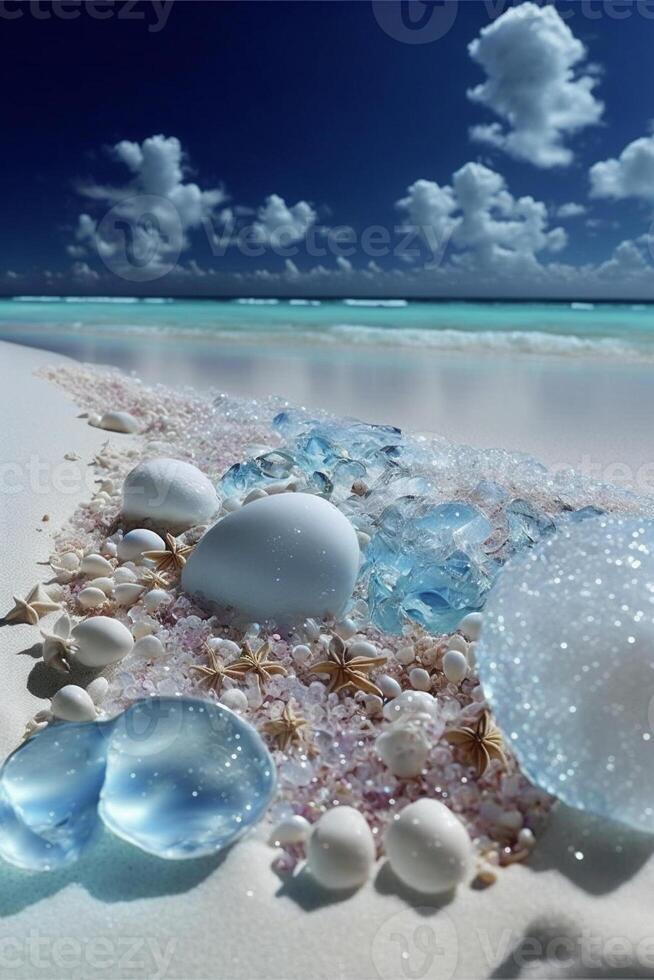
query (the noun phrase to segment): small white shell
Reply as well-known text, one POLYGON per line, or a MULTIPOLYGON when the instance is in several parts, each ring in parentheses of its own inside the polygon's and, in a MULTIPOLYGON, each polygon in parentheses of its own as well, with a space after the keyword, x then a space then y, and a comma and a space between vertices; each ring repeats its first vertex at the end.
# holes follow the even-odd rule
POLYGON ((123 566, 116 569, 114 573, 114 581, 116 585, 122 584, 133 583, 137 582, 137 575, 132 569, 126 566, 123 566))
POLYGON ((372 694, 366 694, 364 698, 364 706, 366 713, 369 717, 381 716, 384 704, 383 700, 379 696, 372 694))
POLYGON ((419 725, 412 726, 404 722, 400 723, 383 732, 376 740, 375 747, 380 758, 393 774, 401 778, 410 778, 420 775, 426 765, 430 750, 430 744, 419 725))
POLYGON ((136 528, 126 533, 122 539, 118 546, 118 556, 121 561, 139 561, 144 551, 157 550, 165 550, 166 546, 164 540, 154 531, 144 528, 136 528))
POLYGON ((410 670, 409 679, 412 686, 415 690, 427 692, 431 689, 432 684, 430 674, 423 668, 415 667, 410 670))
POLYGON ((99 589, 108 596, 111 596, 114 590, 114 582, 112 578, 106 577, 99 577, 88 582, 87 588, 94 588, 99 589))
POLYGON ((96 577, 112 575, 114 570, 110 562, 105 558, 98 554, 91 554, 83 557, 80 564, 80 572, 87 577, 96 577))
POLYGON ((443 669, 445 676, 450 683, 459 684, 465 679, 468 671, 468 662, 465 654, 460 651, 455 649, 451 649, 446 652, 443 658, 443 669))
POLYGON ((74 552, 66 552, 58 558, 57 565, 69 571, 76 571, 80 565, 80 557, 74 552))
POLYGON ((98 616, 83 621, 72 629, 71 637, 75 645, 75 660, 85 666, 97 668, 101 668, 122 659, 130 653, 133 647, 133 639, 128 629, 116 619, 102 616, 98 616))
POLYGON ((298 644, 292 648, 291 655, 296 664, 302 665, 308 662, 312 655, 310 647, 304 644, 298 644))
POLYGON ((165 650, 160 640, 154 635, 148 634, 140 637, 134 645, 133 652, 134 656, 149 658, 156 658, 164 655, 165 650))
POLYGON ((104 699, 108 691, 109 685, 107 678, 103 676, 99 676, 87 685, 86 691, 96 706, 100 704, 104 699))
POLYGON ((237 688, 232 688, 224 692, 219 699, 220 703, 231 709, 232 711, 239 712, 247 710, 248 706, 248 701, 247 697, 243 691, 237 688))
POLYGON ((348 657, 357 657, 374 658, 379 656, 378 650, 374 643, 364 640, 358 640, 349 644, 347 648, 348 657))
POLYGON ((115 591, 115 598, 118 605, 126 607, 130 606, 137 602, 140 597, 143 593, 145 587, 137 583, 127 583, 116 584, 115 591))
POLYGON ((393 721, 413 715, 425 715, 430 718, 437 718, 437 700, 429 693, 418 691, 403 691, 401 695, 385 705, 383 711, 384 716, 388 721, 393 721))
POLYGON ((376 678, 377 685, 381 690, 385 698, 393 699, 397 697, 401 694, 402 690, 400 685, 396 679, 386 674, 384 674, 376 678))
POLYGON ((294 845, 303 843, 307 841, 311 833, 311 825, 307 819, 298 814, 293 814, 283 819, 276 825, 271 834, 270 841, 275 845, 283 845, 287 844, 294 845))
POLYGON ((207 644, 209 648, 219 653, 225 657, 235 657, 239 655, 241 651, 240 647, 235 641, 220 637, 213 637, 208 640, 207 644))
POLYGON ((87 587, 80 591, 77 597, 78 602, 83 608, 88 609, 97 608, 103 605, 107 600, 106 594, 100 589, 91 587, 87 587))
POLYGON ((139 620, 132 626, 132 635, 136 641, 151 635, 157 627, 155 623, 143 620, 139 620))
POLYGON ((458 634, 454 634, 448 641, 447 646, 447 650, 457 650, 464 654, 467 653, 468 644, 464 637, 458 634))
POLYGON ((144 595, 143 600, 145 609, 150 613, 155 612, 163 605, 169 604, 172 600, 171 594, 162 589, 152 589, 144 595))
POLYGON ((52 714, 58 719, 72 722, 89 721, 94 720, 97 715, 95 704, 85 689, 75 685, 66 685, 56 692, 52 700, 51 707, 52 714))
POLYGON ((122 411, 110 411, 103 414, 97 422, 91 423, 100 428, 110 431, 129 434, 137 432, 140 427, 138 420, 128 412, 122 411))
POLYGON ((357 630, 356 625, 351 618, 344 618, 344 619, 335 624, 335 631, 343 640, 347 640, 356 634, 357 630))
POLYGON ((473 641, 478 640, 481 632, 483 621, 483 617, 482 613, 477 612, 470 613, 463 618, 459 624, 458 628, 468 640, 473 641))
POLYGON ((324 887, 331 890, 351 889, 361 886, 369 876, 375 859, 375 845, 372 833, 364 817, 351 806, 340 805, 324 813, 314 825, 307 846, 307 863, 309 871, 317 882, 324 887))
POLYGON ((413 646, 406 646, 399 649, 396 654, 396 658, 399 663, 406 666, 415 661, 416 653, 413 646))

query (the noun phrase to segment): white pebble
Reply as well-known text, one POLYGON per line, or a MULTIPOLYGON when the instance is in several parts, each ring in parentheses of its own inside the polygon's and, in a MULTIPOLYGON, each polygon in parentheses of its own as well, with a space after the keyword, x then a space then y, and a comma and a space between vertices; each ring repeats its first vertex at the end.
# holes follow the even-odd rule
POLYGON ((292 648, 292 656, 295 662, 301 665, 306 663, 310 659, 312 655, 310 647, 304 644, 298 644, 292 648))
POLYGON ((101 550, 102 556, 109 558, 115 558, 117 555, 117 545, 114 541, 110 540, 106 540, 103 544, 101 550))
POLYGON ((454 634, 448 641, 447 646, 447 650, 456 650, 466 655, 467 653, 468 644, 464 637, 458 634, 454 634))
POLYGON ((144 551, 162 550, 166 550, 166 545, 163 539, 155 532, 149 529, 143 528, 136 528, 126 533, 122 539, 118 546, 118 556, 121 561, 139 561, 144 551))
POLYGON ((243 501, 243 506, 255 500, 260 499, 266 496, 266 491, 260 488, 255 488, 249 492, 243 501))
POLYGON ((470 838, 466 829, 459 819, 442 803, 433 799, 423 798, 408 805, 390 823, 384 837, 385 852, 392 870, 403 883, 415 891, 431 894, 439 894, 451 891, 467 877, 470 867, 472 850, 470 838))
POLYGON ((90 424, 93 424, 100 428, 110 431, 127 434, 136 433, 140 428, 138 420, 134 416, 127 412, 121 411, 111 411, 103 414, 97 422, 93 422, 89 419, 90 424))
POLYGON ((150 613, 157 611, 161 606, 169 604, 172 600, 172 596, 167 591, 160 589, 153 589, 146 593, 143 598, 143 603, 146 610, 150 613))
POLYGON ((466 677, 468 670, 468 662, 465 654, 455 649, 451 649, 446 652, 443 658, 443 669, 445 676, 450 683, 457 685, 461 683, 466 677))
POLYGON ((220 698, 220 703, 235 712, 241 712, 247 710, 248 706, 248 700, 246 694, 241 690, 237 688, 233 688, 224 692, 220 698))
POLYGON ((219 501, 213 485, 206 475, 193 465, 177 459, 156 458, 138 464, 126 477, 123 488, 123 513, 128 520, 146 520, 154 522, 172 532, 185 530, 195 525, 205 523, 212 518, 219 508, 219 501))
POLYGON ((235 496, 225 498, 222 502, 222 510, 226 513, 232 513, 239 510, 241 507, 241 501, 235 496))
POLYGON ((378 736, 375 743, 376 751, 380 758, 393 774, 401 778, 412 778, 421 774, 427 762, 431 746, 420 725, 408 726, 405 722, 401 722, 397 725, 391 727, 378 736))
POLYGON ((116 569, 114 573, 114 581, 116 585, 121 584, 129 584, 137 582, 137 575, 130 567, 124 566, 116 569))
MULTIPOLYGON (((157 637, 149 633, 141 636, 134 645, 133 652, 134 656, 146 658, 155 658, 163 656, 165 652, 163 645, 157 637)), ((133 628, 133 633, 136 631, 133 628)))
POLYGON ((431 678, 428 672, 424 668, 416 667, 409 672, 409 680, 412 686, 416 690, 426 692, 430 690, 432 685, 431 678))
POLYGON ((294 814, 281 820, 272 831, 270 839, 273 844, 278 845, 285 845, 283 844, 295 845, 303 843, 307 841, 311 833, 311 825, 308 820, 300 815, 294 814))
POLYGON ((413 715, 424 715, 432 719, 437 717, 437 701, 430 693, 419 691, 403 691, 401 695, 385 705, 383 711, 384 716, 388 721, 393 721, 413 715))
POLYGON ((102 556, 97 554, 90 554, 83 557, 80 564, 80 572, 87 577, 96 577, 112 575, 114 570, 110 562, 102 556))
POLYGON ((52 714, 58 719, 73 722, 90 721, 95 719, 97 715, 96 707, 90 695, 81 687, 74 685, 66 685, 56 692, 52 700, 51 707, 52 714))
POLYGON ((349 806, 337 806, 323 814, 313 827, 307 848, 307 863, 309 871, 317 882, 324 887, 331 890, 353 889, 362 885, 370 875, 375 858, 375 844, 370 828, 361 813, 349 806))
POLYGON ((88 667, 101 668, 121 660, 131 652, 133 645, 133 641, 129 631, 122 623, 115 619, 103 616, 98 616, 81 621, 73 628, 71 635, 74 645, 74 657, 78 663, 88 667))
POLYGON ((372 643, 366 640, 358 640, 349 644, 347 648, 348 656, 353 658, 354 657, 375 658, 379 656, 378 648, 372 643))
POLYGON ((226 638, 218 637, 213 637, 208 640, 208 646, 213 650, 221 653, 221 655, 228 657, 238 656, 241 652, 240 646, 234 641, 226 638))
POLYGON ((106 677, 100 675, 87 685, 86 690, 95 705, 100 705, 104 699, 109 689, 109 683, 106 677))
POLYGON ((381 715, 383 710, 384 704, 383 700, 378 695, 370 694, 366 694, 364 698, 364 706, 366 713, 369 717, 375 717, 381 715))
POLYGON ((530 849, 534 847, 536 842, 533 832, 528 828, 522 828, 518 835, 517 842, 522 847, 530 849))
POLYGON ((97 588, 104 592, 106 596, 111 596, 114 590, 114 582, 112 578, 108 577, 99 577, 88 582, 87 588, 97 588))
POLYGON ((377 686, 379 687, 386 698, 393 699, 399 696, 402 690, 400 685, 396 679, 386 674, 383 674, 376 679, 377 686))
POLYGON ((101 589, 88 587, 81 590, 77 597, 79 604, 86 609, 98 608, 107 601, 107 597, 101 589))
POLYGON ((468 640, 474 641, 478 640, 481 632, 483 621, 482 613, 474 612, 465 616, 458 625, 458 628, 468 640))
POLYGON ((80 565, 80 559, 76 553, 72 552, 66 552, 58 559, 57 564, 64 569, 71 571, 76 571, 80 565))
POLYGON ((115 599, 118 605, 126 607, 134 605, 143 593, 145 587, 137 583, 124 582, 115 586, 115 599))
POLYGON ((357 633, 357 629, 356 625, 351 618, 344 618, 344 619, 335 624, 335 633, 344 640, 348 640, 357 633))
POLYGON ((400 648, 396 654, 396 658, 399 663, 406 666, 415 661, 415 650, 413 646, 407 646, 400 648))

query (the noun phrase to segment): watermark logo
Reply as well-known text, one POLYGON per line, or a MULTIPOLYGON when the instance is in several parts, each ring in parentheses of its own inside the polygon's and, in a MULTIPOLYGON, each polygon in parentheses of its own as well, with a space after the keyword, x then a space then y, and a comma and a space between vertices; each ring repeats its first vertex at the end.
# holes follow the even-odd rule
POLYGON ((83 16, 96 21, 104 21, 114 19, 145 24, 149 33, 158 33, 166 26, 175 0, 146 0, 140 3, 135 0, 27 0, 0 0, 0 20, 14 21, 29 17, 37 21, 74 21, 83 16))
POLYGON ((184 231, 178 211, 169 199, 154 195, 136 195, 122 200, 112 207, 99 222, 96 237, 98 253, 106 267, 119 277, 131 282, 148 282, 161 278, 176 267, 184 242, 184 231))
POLYGON ((373 0, 372 7, 376 21, 386 34, 395 40, 408 44, 423 44, 432 43, 447 34, 456 20, 458 9, 458 0, 373 0))
POLYGON ((378 930, 373 939, 371 953, 374 966, 381 980, 419 980, 436 977, 440 980, 450 980, 457 968, 459 955, 458 933, 451 918, 443 909, 427 906, 419 908, 406 908, 385 921, 378 930))

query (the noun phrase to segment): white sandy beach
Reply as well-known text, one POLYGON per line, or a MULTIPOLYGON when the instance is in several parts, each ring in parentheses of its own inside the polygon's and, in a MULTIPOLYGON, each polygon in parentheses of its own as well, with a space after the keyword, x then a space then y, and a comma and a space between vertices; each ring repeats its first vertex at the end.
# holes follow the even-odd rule
MULTIPOLYGON (((285 887, 271 869, 272 851, 257 833, 218 859, 162 862, 105 835, 68 871, 36 876, 0 865, 0 976, 11 978, 161 977, 287 980, 399 978, 565 977, 654 977, 654 934, 650 906, 654 883, 654 841, 583 817, 558 807, 529 864, 502 870, 494 887, 481 892, 463 885, 451 901, 437 904, 402 890, 382 862, 373 880, 352 896, 325 896, 301 877, 285 887)), ((78 501, 88 495, 88 464, 105 439, 127 439, 91 428, 76 418, 79 409, 51 384, 32 375, 35 369, 59 360, 55 354, 0 343, 0 396, 4 421, 0 455, 3 469, 0 528, 5 548, 0 574, 0 601, 8 610, 12 593, 24 594, 47 570, 35 564, 48 559, 51 531, 71 515, 78 501), (75 452, 81 459, 65 462, 64 454, 75 452)), ((28 720, 38 708, 38 672, 29 649, 40 640, 37 626, 1 627, 0 648, 3 670, 0 752, 3 757, 16 745, 28 720)))

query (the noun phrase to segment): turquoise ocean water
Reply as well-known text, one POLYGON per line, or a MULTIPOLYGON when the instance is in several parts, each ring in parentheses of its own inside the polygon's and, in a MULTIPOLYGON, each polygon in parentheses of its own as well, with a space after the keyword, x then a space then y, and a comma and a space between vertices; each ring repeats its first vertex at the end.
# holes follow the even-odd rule
POLYGON ((567 303, 491 303, 341 300, 337 301, 240 299, 223 301, 148 300, 20 297, 0 301, 0 338, 70 352, 94 342, 98 347, 158 341, 179 348, 199 343, 209 348, 218 343, 223 351, 231 345, 289 349, 332 348, 346 349, 385 348, 478 353, 508 353, 570 357, 595 357, 635 361, 654 360, 654 305, 567 303))

